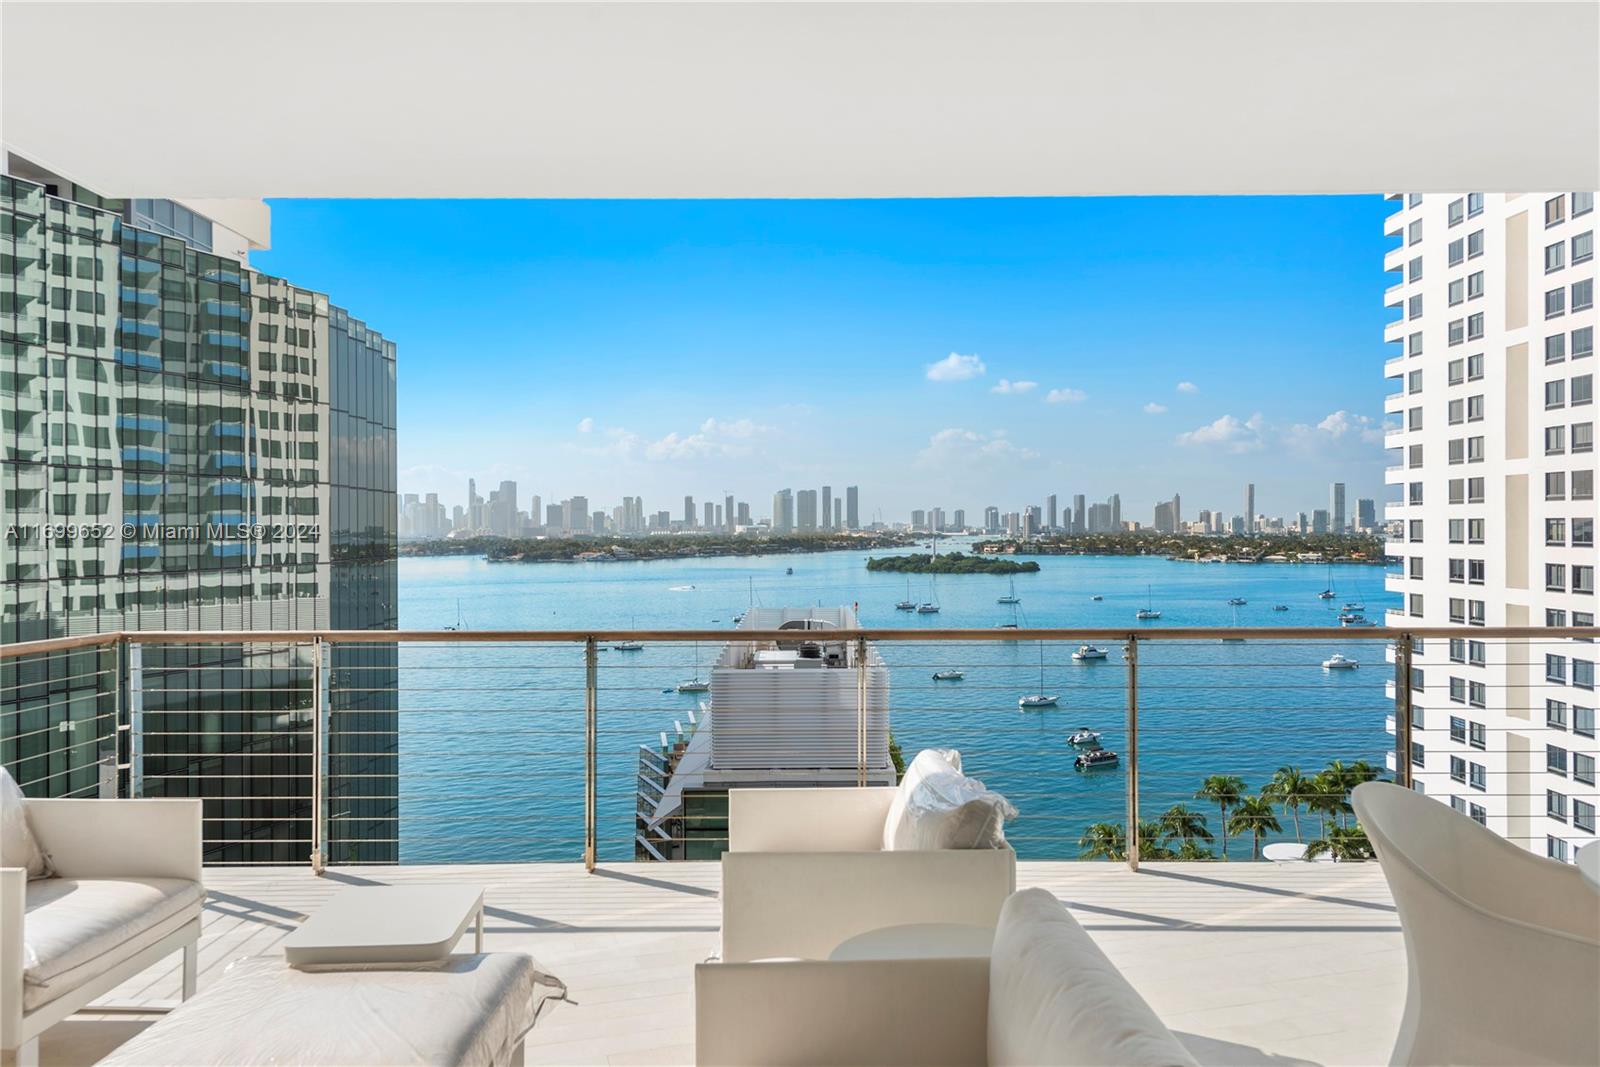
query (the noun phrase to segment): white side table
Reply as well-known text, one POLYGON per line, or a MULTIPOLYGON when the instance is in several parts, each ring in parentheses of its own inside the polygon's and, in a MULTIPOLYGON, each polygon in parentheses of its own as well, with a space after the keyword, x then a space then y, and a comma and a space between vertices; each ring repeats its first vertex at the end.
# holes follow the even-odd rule
POLYGON ((480 887, 444 885, 406 885, 344 888, 283 940, 286 962, 295 967, 341 965, 436 962, 447 957, 470 925, 476 923, 474 952, 483 952, 483 891, 480 887))
POLYGON ((925 923, 900 925, 870 930, 854 936, 839 944, 829 955, 831 961, 852 960, 966 958, 988 958, 991 954, 995 929, 983 926, 948 923, 925 923))

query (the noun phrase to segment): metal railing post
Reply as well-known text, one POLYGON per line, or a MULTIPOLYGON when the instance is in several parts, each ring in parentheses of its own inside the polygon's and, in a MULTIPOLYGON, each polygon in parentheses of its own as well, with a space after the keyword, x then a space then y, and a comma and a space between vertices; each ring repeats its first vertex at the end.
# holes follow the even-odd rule
POLYGON ((312 776, 312 847, 310 857, 313 874, 320 875, 324 873, 327 862, 327 832, 328 800, 327 783, 329 763, 329 710, 327 697, 328 679, 324 642, 319 638, 312 643, 312 721, 313 725, 312 776))
POLYGON ((124 690, 127 712, 128 793, 131 798, 141 798, 143 794, 144 719, 142 645, 135 642, 127 644, 126 653, 127 682, 124 690))
POLYGON ((1139 869, 1140 836, 1138 740, 1138 637, 1130 634, 1124 648, 1127 671, 1126 754, 1127 760, 1126 793, 1126 825, 1125 836, 1126 858, 1130 870, 1135 872, 1139 869))
POLYGON ((1396 784, 1406 788, 1412 788, 1411 754, 1413 723, 1413 636, 1408 632, 1402 632, 1395 640, 1396 655, 1395 740, 1396 765, 1395 776, 1396 784))
POLYGON ((855 646, 857 694, 856 741, 857 763, 857 787, 867 786, 868 691, 867 653, 868 647, 865 638, 858 638, 855 646))
POLYGON ((583 860, 587 872, 593 873, 597 859, 597 740, 598 646, 595 638, 591 636, 585 639, 585 741, 584 790, 585 810, 583 860))

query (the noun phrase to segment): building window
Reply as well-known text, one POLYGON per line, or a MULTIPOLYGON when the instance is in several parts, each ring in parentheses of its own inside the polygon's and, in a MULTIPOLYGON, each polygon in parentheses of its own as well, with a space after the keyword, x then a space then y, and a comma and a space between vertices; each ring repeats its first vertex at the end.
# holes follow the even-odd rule
POLYGON ((1486 565, 1483 559, 1467 559, 1467 578, 1468 584, 1481 585, 1485 583, 1485 577, 1486 565))
POLYGON ((1565 221, 1565 196, 1559 195, 1545 201, 1545 226, 1549 227, 1565 221))
POLYGON ((1471 707, 1486 708, 1486 695, 1487 687, 1485 683, 1474 681, 1468 681, 1468 702, 1471 707))
POLYGON ((1545 542, 1548 547, 1563 547, 1566 543, 1566 520, 1559 518, 1546 518, 1545 523, 1545 542))
POLYGON ((1595 830, 1595 808, 1593 804, 1582 800, 1574 799, 1572 803, 1572 825, 1577 829, 1593 834, 1595 830))
POLYGON ((1582 784, 1592 785, 1596 784, 1595 773, 1595 756, 1575 751, 1572 755, 1571 774, 1573 780, 1582 784))
POLYGON ((1417 556, 1412 556, 1407 559, 1408 578, 1412 580, 1421 580, 1424 575, 1424 561, 1423 557, 1417 556))
POLYGON ((1447 425, 1457 425, 1465 422, 1465 405, 1463 400, 1458 398, 1449 401, 1447 405, 1447 425))
POLYGON ((1408 298, 1407 305, 1407 316, 1408 320, 1414 320, 1421 317, 1423 313, 1423 298, 1422 294, 1414 294, 1408 298))
POLYGON ((1572 576, 1571 591, 1576 594, 1587 595, 1594 595, 1594 573, 1595 569, 1593 565, 1575 564, 1572 569, 1572 576))
POLYGON ((1593 739, 1595 733, 1595 717, 1593 708, 1576 705, 1572 705, 1572 733, 1593 739))
MULTIPOLYGON (((1481 192, 1468 193, 1466 198, 1467 208, 1467 217, 1474 217, 1482 213, 1484 209, 1484 194, 1481 192)), ((1574 212, 1576 215, 1576 208, 1574 212)))
POLYGON ((1547 762, 1547 772, 1566 777, 1568 764, 1567 759, 1568 754, 1567 750, 1559 746, 1546 744, 1547 762))
POLYGON ((1565 407, 1566 384, 1564 380, 1558 379, 1544 383, 1544 405, 1547 410, 1565 407))
POLYGON ((1423 375, 1420 369, 1409 371, 1407 378, 1407 391, 1410 393, 1416 393, 1421 391, 1423 387, 1423 375))
POLYGON ((1592 547, 1594 543, 1594 535, 1595 519, 1591 516, 1577 516, 1572 519, 1571 528, 1571 542, 1574 547, 1592 547))
POLYGON ((1566 569, 1564 564, 1545 564, 1545 587, 1547 591, 1565 592, 1566 588, 1566 569))
POLYGON ((1448 492, 1448 503, 1452 505, 1459 505, 1465 503, 1465 480, 1457 478, 1449 480, 1447 484, 1448 492))
POLYGON ((1588 213, 1593 210, 1594 202, 1594 192, 1590 191, 1583 192, 1572 192, 1571 197, 1571 213, 1573 218, 1577 218, 1588 213))
POLYGON ((1423 228, 1421 218, 1410 221, 1407 232, 1407 241, 1408 245, 1416 245, 1422 240, 1423 228))
POLYGON ((1594 661, 1576 658, 1571 660, 1572 678, 1572 685, 1577 688, 1592 691, 1594 687, 1594 661))
POLYGON ((1565 288, 1558 288, 1545 292, 1544 301, 1545 318, 1549 319, 1561 316, 1565 313, 1565 305, 1566 293, 1565 288))
POLYGON ((1546 681, 1557 684, 1565 684, 1567 679, 1567 657, 1560 655, 1547 653, 1545 657, 1546 661, 1546 681))
POLYGON ((1423 351, 1423 336, 1420 331, 1409 334, 1407 340, 1407 353, 1408 357, 1416 357, 1421 355, 1423 351))
POLYGON ((1465 542, 1465 521, 1461 519, 1448 519, 1448 537, 1449 543, 1456 544, 1460 544, 1465 542))
POLYGON ((1424 524, 1423 520, 1408 520, 1408 540, 1412 543, 1421 543, 1424 539, 1424 524))
POLYGON ((1480 299, 1484 294, 1484 272, 1478 271, 1467 276, 1467 296, 1468 300, 1480 299))
POLYGON ((1544 267, 1546 274, 1563 268, 1567 265, 1565 261, 1566 247, 1564 242, 1559 241, 1545 247, 1544 253, 1544 267))
POLYGON ((1450 322, 1447 327, 1447 344, 1451 346, 1462 344, 1465 339, 1465 324, 1463 319, 1457 319, 1450 322))
MULTIPOLYGON (((1451 676, 1449 680, 1449 698, 1452 702, 1465 704, 1466 700, 1466 678, 1451 676)), ((1463 740, 1456 736, 1452 733, 1452 740, 1463 740)), ((1452 732, 1454 729, 1454 725, 1458 720, 1452 719, 1452 732)), ((1464 730, 1464 720, 1460 720, 1463 724, 1464 730)))
POLYGON ((1469 664, 1480 667, 1486 665, 1486 643, 1480 640, 1471 640, 1467 642, 1467 655, 1469 664))
POLYGON ((1449 721, 1449 737, 1452 742, 1461 743, 1465 743, 1466 737, 1466 720, 1462 718, 1452 716, 1449 721))
POLYGON ((1467 339, 1471 340, 1482 339, 1484 332, 1484 314, 1480 312, 1467 316, 1467 339))
POLYGON ((1465 259, 1465 248, 1463 239, 1459 238, 1449 243, 1447 253, 1448 265, 1452 267, 1463 263, 1465 259))
POLYGON ((1415 766, 1421 767, 1425 765, 1425 749, 1422 743, 1413 741, 1409 750, 1410 762, 1415 766))
POLYGON ((1464 758, 1451 755, 1449 759, 1450 771, 1450 776, 1453 780, 1464 783, 1466 780, 1466 762, 1464 758))
POLYGON ((1594 234, 1591 230, 1575 236, 1571 239, 1571 262, 1575 265, 1590 260, 1593 256, 1594 234))
POLYGON ((1565 487, 1565 471, 1553 471, 1544 473, 1545 500, 1564 500, 1566 496, 1565 487))
POLYGON ((1471 722, 1469 726, 1469 743, 1471 747, 1481 750, 1486 750, 1486 727, 1483 723, 1471 722))
POLYGON ((1485 440, 1483 436, 1467 437, 1467 463, 1483 462, 1485 457, 1485 440))
POLYGON ((1469 422, 1482 421, 1485 416, 1485 397, 1481 394, 1467 397, 1467 418, 1469 422))
POLYGON ((1480 229, 1469 234, 1467 238, 1467 254, 1469 259, 1482 255, 1484 250, 1484 231, 1480 229))
POLYGON ((1419 406, 1408 409, 1407 417, 1407 429, 1411 431, 1417 431, 1423 429, 1423 408, 1419 406))
POLYGON ((1545 362, 1548 364, 1561 362, 1565 359, 1566 334, 1556 334, 1545 338, 1545 362))
POLYGON ((1570 382, 1570 402, 1572 406, 1580 406, 1592 403, 1593 399, 1593 374, 1573 376, 1570 382))
POLYGON ((1585 279, 1572 284, 1570 307, 1573 312, 1590 309, 1593 305, 1593 279, 1585 279))
POLYGON ((1447 364, 1447 384, 1453 386, 1462 384, 1465 379, 1464 368, 1465 364, 1463 359, 1454 359, 1447 364))
POLYGON ((1574 360, 1592 356, 1594 351, 1594 328, 1590 325, 1572 331, 1571 338, 1571 346, 1572 356, 1574 360))
POLYGON ((1486 792, 1486 770, 1484 766, 1470 761, 1468 767, 1468 784, 1470 788, 1486 792))
POLYGON ((1570 479, 1571 493, 1571 499, 1577 501, 1593 499, 1593 485, 1594 471, 1590 469, 1572 470, 1570 479))
POLYGON ((1474 381, 1481 380, 1484 375, 1484 357, 1481 352, 1467 357, 1467 381, 1474 381))
POLYGON ((1410 259, 1407 268, 1407 281, 1413 283, 1421 280, 1423 273, 1423 260, 1421 256, 1410 259))
POLYGON ((1570 430, 1571 450, 1573 454, 1590 453, 1593 449, 1593 422, 1588 422, 1571 424, 1570 430))
POLYGON ((1567 796, 1554 790, 1547 790, 1547 817, 1563 822, 1567 821, 1567 796))
POLYGON ((1413 617, 1420 618, 1424 616, 1424 598, 1422 594, 1417 593, 1413 593, 1408 596, 1409 606, 1409 614, 1413 617))
POLYGON ((1448 656, 1451 662, 1460 663, 1465 663, 1466 647, 1466 643, 1465 639, 1457 638, 1450 638, 1448 645, 1448 656))
POLYGON ((1468 813, 1470 818, 1481 825, 1487 826, 1487 817, 1485 807, 1474 803, 1469 805, 1468 813))
POLYGON ((1447 207, 1447 222, 1450 227, 1460 224, 1465 218, 1465 202, 1463 198, 1457 198, 1449 203, 1447 207))
POLYGON ((1547 858, 1553 859, 1563 862, 1568 860, 1567 842, 1554 836, 1547 836, 1547 858))
POLYGON ((1485 539, 1485 521, 1480 518, 1467 519, 1467 540, 1469 544, 1483 544, 1485 539))
POLYGON ((1465 302, 1465 282, 1461 279, 1457 279, 1450 282, 1447 287, 1447 304, 1452 307, 1465 302))
POLYGON ((1565 453, 1565 426, 1555 426, 1546 428, 1544 434, 1544 450, 1546 455, 1557 455, 1565 453))
POLYGON ((1546 724, 1550 729, 1565 730, 1567 723, 1567 706, 1565 702, 1546 698, 1546 724))

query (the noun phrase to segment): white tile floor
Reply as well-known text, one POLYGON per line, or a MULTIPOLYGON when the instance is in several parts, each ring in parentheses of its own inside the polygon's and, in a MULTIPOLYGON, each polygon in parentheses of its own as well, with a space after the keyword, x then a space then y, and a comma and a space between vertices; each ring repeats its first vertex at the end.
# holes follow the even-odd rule
MULTIPOLYGON (((1019 864, 1018 885, 1047 887, 1063 900, 1166 1022, 1209 1064, 1374 1064, 1387 1062, 1404 999, 1405 961, 1398 921, 1378 865, 1148 864, 1137 874, 1111 863, 1025 862, 1019 864)), ((443 881, 482 884, 487 890, 487 948, 527 950, 568 983, 578 1005, 558 1005, 529 1037, 529 1064, 672 1064, 693 1062, 692 964, 716 951, 719 917, 717 864, 608 864, 591 875, 570 864, 344 868, 316 878, 305 868, 210 869, 206 874, 209 893, 201 951, 201 991, 238 957, 275 952, 281 936, 339 887, 352 884, 443 881)), ((46 1066, 91 1064, 145 1023, 138 1017, 81 1015, 47 1033, 40 1054, 46 1066)), ((177 958, 114 993, 119 1001, 177 996, 177 958)))

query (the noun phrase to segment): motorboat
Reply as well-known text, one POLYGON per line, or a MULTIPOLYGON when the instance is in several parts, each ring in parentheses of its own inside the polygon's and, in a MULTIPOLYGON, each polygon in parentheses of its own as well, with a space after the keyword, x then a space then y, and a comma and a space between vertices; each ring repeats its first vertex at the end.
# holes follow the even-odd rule
POLYGON ((932 678, 935 681, 949 681, 962 680, 965 676, 965 671, 958 669, 944 669, 933 673, 932 678))
POLYGON ((1015 594, 1014 579, 1010 579, 1010 584, 1009 593, 997 599, 997 603, 1004 604, 1016 604, 1020 603, 1020 598, 1015 594))
POLYGON ((786 568, 785 575, 793 575, 794 571, 792 566, 786 568))
POLYGON ((1277 604, 1273 606, 1272 610, 1276 612, 1285 612, 1289 610, 1289 606, 1285 604, 1277 604))
POLYGON ((1091 600, 1096 602, 1103 601, 1103 595, 1096 594, 1091 596, 1091 600))
POLYGON ((1054 695, 1040 695, 1022 696, 1018 702, 1019 708, 1023 710, 1051 707, 1057 706, 1058 697, 1054 695))
POLYGON ((1317 593, 1319 599, 1326 600, 1330 600, 1336 597, 1335 591, 1331 589, 1326 589, 1318 594, 1317 593))
POLYGON ((1358 622, 1364 619, 1364 616, 1359 612, 1344 611, 1339 614, 1338 621, 1342 624, 1348 624, 1358 622))
POLYGON ((1101 737, 1100 732, 1092 730, 1087 727, 1080 727, 1067 738, 1069 745, 1076 746, 1098 745, 1101 737))
POLYGON ((1329 658, 1323 661, 1321 665, 1325 670, 1352 669, 1359 667, 1358 661, 1349 658, 1340 653, 1336 653, 1329 658))
POLYGON ((1348 602, 1343 605, 1343 610, 1347 612, 1362 612, 1366 611, 1364 603, 1356 602, 1348 602))
POLYGON ((1348 619, 1341 619, 1341 626, 1356 628, 1376 627, 1378 624, 1376 621, 1360 616, 1348 619))
POLYGON ((1083 644, 1071 654, 1071 658, 1076 661, 1103 660, 1107 658, 1107 650, 1103 648, 1089 644, 1083 644))
POLYGON ((677 693, 698 693, 710 691, 710 682, 698 678, 681 681, 674 687, 677 693))
POLYGON ((633 640, 624 640, 613 644, 611 648, 616 651, 630 652, 642 650, 644 646, 641 642, 633 640))
POLYGON ((1102 768, 1115 767, 1119 761, 1118 755, 1113 751, 1101 748, 1095 748, 1081 753, 1074 759, 1074 768, 1081 771, 1102 768))
POLYGON ((1227 603, 1232 606, 1243 606, 1248 603, 1245 598, 1237 597, 1228 599, 1227 603))

